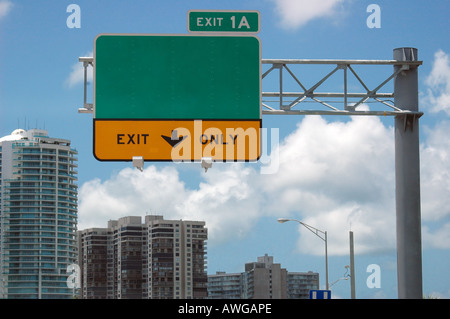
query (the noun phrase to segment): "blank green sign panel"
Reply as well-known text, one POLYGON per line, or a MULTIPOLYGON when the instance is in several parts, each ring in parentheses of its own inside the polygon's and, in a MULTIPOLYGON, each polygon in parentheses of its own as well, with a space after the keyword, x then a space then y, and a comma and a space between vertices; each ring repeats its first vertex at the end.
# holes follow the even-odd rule
POLYGON ((250 36, 162 35, 130 35, 104 34, 96 37, 94 45, 94 103, 96 119, 261 119, 261 91, 260 42, 257 37, 250 36))

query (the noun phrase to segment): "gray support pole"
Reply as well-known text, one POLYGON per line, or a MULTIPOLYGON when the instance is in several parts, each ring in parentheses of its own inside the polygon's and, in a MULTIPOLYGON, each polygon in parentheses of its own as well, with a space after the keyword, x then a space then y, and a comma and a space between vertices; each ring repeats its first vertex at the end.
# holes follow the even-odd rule
MULTIPOLYGON (((419 138, 419 117, 415 115, 396 115, 395 120, 395 159, 396 193, 396 215, 398 298, 403 299, 422 299, 422 263, 421 230, 420 183, 419 138)), ((417 66, 410 66, 397 75, 394 82, 395 105, 402 109, 418 112, 418 73, 417 66)), ((398 48, 393 51, 394 60, 403 61, 417 61, 417 48, 398 48)), ((401 65, 396 65, 394 69, 401 68, 401 65)))

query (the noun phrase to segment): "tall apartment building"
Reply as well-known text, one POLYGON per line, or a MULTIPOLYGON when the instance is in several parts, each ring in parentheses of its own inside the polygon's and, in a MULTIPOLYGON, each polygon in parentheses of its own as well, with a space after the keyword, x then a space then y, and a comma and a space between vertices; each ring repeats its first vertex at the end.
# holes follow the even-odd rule
POLYGON ((208 299, 309 299, 309 289, 318 289, 319 285, 319 274, 311 272, 303 273, 298 272, 294 273, 290 273, 279 264, 273 262, 273 257, 267 255, 257 258, 257 262, 245 263, 245 271, 241 273, 228 274, 224 272, 218 272, 214 275, 208 275, 208 299))
POLYGON ((16 299, 33 298, 31 299, 72 298, 73 290, 68 288, 66 270, 68 266, 76 262, 77 191, 76 150, 71 147, 69 140, 49 137, 46 130, 32 129, 27 131, 19 129, 0 139, 0 298, 16 299))
POLYGON ((86 299, 102 299, 113 298, 113 293, 112 268, 113 270, 111 247, 109 241, 111 234, 108 228, 91 228, 81 232, 77 231, 78 251, 78 264, 80 267, 80 277, 81 289, 80 294, 86 299))
POLYGON ((164 220, 163 216, 146 216, 143 224, 141 217, 130 216, 110 221, 107 228, 90 228, 78 232, 81 279, 81 298, 95 298, 136 299, 144 298, 157 299, 197 299, 206 298, 207 294, 206 282, 207 276, 205 269, 207 230, 203 221, 164 220))
POLYGON ((109 258, 107 258, 107 266, 110 270, 109 274, 108 283, 112 284, 112 297, 115 299, 141 299, 144 286, 143 281, 143 263, 145 259, 144 252, 146 248, 145 243, 144 226, 141 222, 141 217, 128 216, 115 221, 108 221, 108 229, 112 232, 112 237, 109 242, 110 246, 109 258))
POLYGON ((147 248, 147 270, 143 273, 147 275, 146 288, 148 298, 157 299, 164 299, 168 298, 181 299, 202 299, 207 297, 207 275, 205 267, 206 261, 206 251, 207 229, 204 221, 165 220, 160 216, 145 216, 147 248))
POLYGON ((245 297, 251 299, 286 299, 286 281, 287 273, 286 269, 282 268, 280 264, 273 263, 273 257, 267 255, 257 258, 257 262, 247 263, 245 265, 245 273, 247 288, 245 291, 245 297))

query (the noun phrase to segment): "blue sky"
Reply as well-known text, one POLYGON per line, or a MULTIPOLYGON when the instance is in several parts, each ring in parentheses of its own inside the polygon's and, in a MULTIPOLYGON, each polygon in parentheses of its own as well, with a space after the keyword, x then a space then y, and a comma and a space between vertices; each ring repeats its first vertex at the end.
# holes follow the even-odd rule
MULTIPOLYGON (((267 253, 289 271, 318 271, 324 288, 324 265, 323 242, 298 224, 275 222, 278 217, 296 218, 329 233, 329 282, 334 282, 343 276, 349 263, 348 248, 348 233, 351 229, 355 235, 356 293, 358 298, 397 298, 395 228, 395 199, 393 118, 363 117, 283 116, 263 115, 263 127, 279 129, 279 168, 275 174, 261 174, 259 164, 216 164, 206 173, 197 164, 146 163, 144 172, 139 172, 128 162, 99 162, 92 156, 92 115, 76 113, 84 101, 78 57, 92 55, 94 37, 101 33, 187 33, 187 12, 192 9, 258 10, 261 16, 261 31, 262 59, 391 59, 394 47, 416 47, 423 64, 419 69, 420 108, 425 114, 420 120, 421 155, 423 274, 424 295, 450 298, 450 200, 450 144, 447 138, 450 132, 450 50, 448 13, 450 4, 447 0, 422 1, 416 0, 377 1, 349 0, 305 1, 301 0, 179 1, 112 1, 0 0, 0 136, 8 135, 16 128, 46 128, 51 136, 70 139, 79 153, 79 227, 105 227, 108 220, 130 215, 163 214, 167 219, 178 218, 205 220, 209 229, 208 271, 242 272, 245 264, 267 253), (381 28, 369 28, 366 23, 368 5, 373 3, 381 8, 381 28), (81 28, 68 28, 66 21, 70 13, 65 10, 72 3, 79 5, 81 12, 81 28), (370 274, 366 268, 372 264, 380 265, 381 288, 368 288, 366 281, 370 274)), ((332 288, 334 298, 350 298, 349 281, 339 281, 332 288)), ((365 72, 368 84, 384 77, 386 69, 376 67, 365 72)), ((304 80, 313 82, 322 75, 321 71, 311 69, 304 80)), ((263 91, 275 90, 271 81, 263 81, 263 91)), ((93 99, 91 85, 88 100, 93 99)))

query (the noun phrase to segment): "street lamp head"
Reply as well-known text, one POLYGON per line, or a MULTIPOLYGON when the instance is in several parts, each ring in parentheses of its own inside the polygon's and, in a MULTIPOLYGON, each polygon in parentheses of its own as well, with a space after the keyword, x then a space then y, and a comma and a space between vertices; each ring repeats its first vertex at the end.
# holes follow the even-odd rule
POLYGON ((286 218, 278 218, 277 222, 278 221, 280 223, 284 223, 290 220, 286 218))

